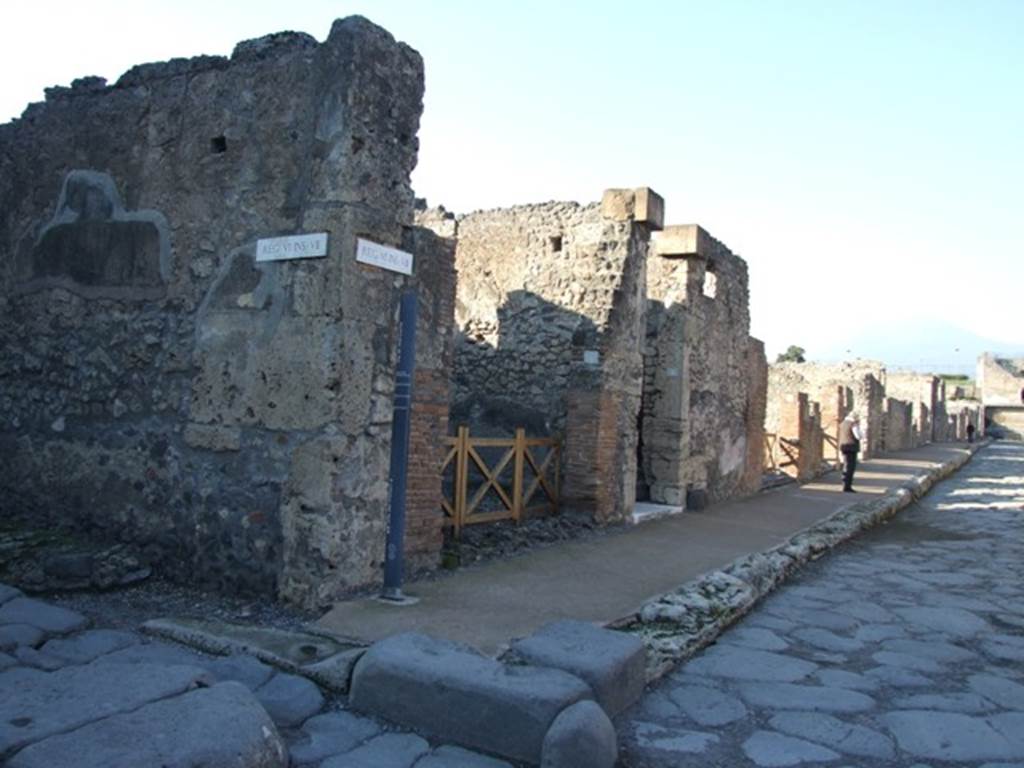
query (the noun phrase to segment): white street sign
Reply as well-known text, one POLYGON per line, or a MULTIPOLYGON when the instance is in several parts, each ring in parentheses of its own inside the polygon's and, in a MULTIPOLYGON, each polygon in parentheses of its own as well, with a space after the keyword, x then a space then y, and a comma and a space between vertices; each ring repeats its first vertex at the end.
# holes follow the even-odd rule
POLYGON ((328 232, 260 239, 257 242, 257 249, 256 262, 321 257, 327 255, 328 232))
POLYGON ((413 265, 413 254, 394 248, 362 239, 357 239, 357 247, 356 258, 358 262, 371 265, 408 275, 412 275, 413 265))

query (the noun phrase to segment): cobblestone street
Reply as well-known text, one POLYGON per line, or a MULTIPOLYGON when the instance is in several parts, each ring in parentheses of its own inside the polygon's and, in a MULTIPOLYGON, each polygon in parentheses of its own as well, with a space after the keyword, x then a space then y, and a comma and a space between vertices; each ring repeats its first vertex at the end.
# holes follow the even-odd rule
POLYGON ((840 766, 979 766, 1005 768, 1024 765, 1024 444, 998 442, 976 455, 972 462, 890 523, 835 550, 772 595, 714 644, 669 675, 619 721, 624 766, 781 766, 824 764, 840 766))

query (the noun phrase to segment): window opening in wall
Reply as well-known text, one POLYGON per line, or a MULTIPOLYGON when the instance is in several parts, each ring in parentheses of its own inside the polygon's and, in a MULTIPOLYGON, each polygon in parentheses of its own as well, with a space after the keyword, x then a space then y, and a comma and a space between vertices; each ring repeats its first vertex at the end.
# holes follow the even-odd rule
POLYGON ((551 247, 553 252, 560 252, 562 248, 563 239, 561 235, 557 236, 551 236, 550 241, 551 247))
POLYGON ((703 295, 710 298, 716 298, 717 292, 717 276, 712 265, 709 264, 706 269, 704 277, 703 290, 703 295))
POLYGON ((227 151, 227 144, 225 136, 221 135, 211 139, 211 152, 215 154, 224 153, 227 151))

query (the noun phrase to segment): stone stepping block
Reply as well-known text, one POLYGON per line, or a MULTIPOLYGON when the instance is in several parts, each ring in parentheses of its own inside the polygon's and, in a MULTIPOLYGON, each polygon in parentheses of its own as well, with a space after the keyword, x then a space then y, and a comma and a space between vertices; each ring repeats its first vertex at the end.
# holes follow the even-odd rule
POLYGON ((320 711, 324 705, 324 698, 317 686, 306 678, 279 672, 255 692, 257 698, 274 721, 280 726, 297 726, 320 711))
POLYGON ((635 636, 601 628, 585 622, 565 620, 547 624, 528 638, 515 642, 512 646, 513 653, 532 665, 564 670, 584 680, 592 689, 597 700, 609 717, 614 717, 634 703, 642 696, 645 684, 645 645, 635 636))
POLYGON ((343 711, 338 711, 315 716, 308 719, 302 726, 303 738, 291 746, 290 753, 292 764, 297 765, 319 763, 326 758, 351 751, 361 744, 379 734, 381 729, 374 721, 343 711))
POLYGON ((0 624, 27 624, 53 634, 63 635, 82 629, 88 624, 88 620, 81 614, 31 598, 16 597, 0 605, 0 624))
POLYGON ((444 741, 539 765, 545 736, 555 718, 570 705, 593 698, 590 687, 579 678, 557 669, 504 665, 465 646, 416 633, 405 633, 388 638, 372 646, 357 664, 353 674, 350 704, 355 708, 390 720, 444 741))
POLYGON ((138 768, 142 766, 161 766, 165 768, 191 768, 195 766, 216 766, 220 768, 287 768, 287 753, 275 726, 248 689, 237 683, 229 682, 196 690, 147 705, 133 712, 115 715, 65 734, 53 736, 24 749, 9 761, 10 768, 138 768))
POLYGON ((37 627, 26 624, 8 624, 0 626, 0 651, 11 651, 20 646, 36 647, 45 639, 46 633, 37 627))
POLYGON ((12 751, 56 734, 66 732, 118 713, 134 710, 150 702, 185 692, 208 679, 204 671, 195 667, 142 664, 132 665, 91 665, 71 666, 49 673, 23 667, 12 668, 0 674, 0 723, 0 758, 12 751))
POLYGON ((130 632, 103 629, 86 631, 68 638, 51 639, 39 651, 72 664, 83 664, 88 663, 103 655, 125 648, 138 643, 138 637, 130 632))

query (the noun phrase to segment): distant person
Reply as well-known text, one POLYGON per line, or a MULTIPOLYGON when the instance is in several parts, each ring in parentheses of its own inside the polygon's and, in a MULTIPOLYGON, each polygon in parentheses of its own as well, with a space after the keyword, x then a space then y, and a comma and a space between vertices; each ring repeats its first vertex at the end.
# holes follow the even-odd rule
POLYGON ((974 439, 975 431, 975 427, 973 423, 968 423, 966 429, 967 437, 969 443, 973 443, 974 439))
POLYGON ((853 493, 852 483, 857 464, 857 457, 860 450, 860 443, 862 436, 859 420, 859 415, 855 412, 850 412, 840 424, 839 429, 839 447, 844 459, 843 480, 843 491, 853 493))

